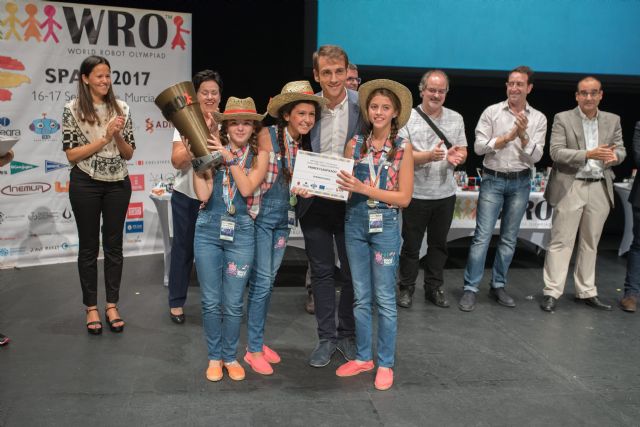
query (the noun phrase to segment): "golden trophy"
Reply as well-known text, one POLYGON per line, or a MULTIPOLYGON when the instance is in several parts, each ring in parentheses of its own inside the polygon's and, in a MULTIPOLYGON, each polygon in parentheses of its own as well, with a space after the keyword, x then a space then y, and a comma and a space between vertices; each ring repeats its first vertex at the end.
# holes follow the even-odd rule
POLYGON ((212 167, 218 166, 223 160, 222 155, 218 152, 211 153, 207 148, 207 140, 211 132, 206 123, 198 102, 194 86, 191 81, 185 81, 176 84, 164 90, 156 97, 155 102, 165 118, 172 123, 182 136, 188 139, 192 152, 195 157, 192 161, 193 169, 197 172, 202 172, 212 167))

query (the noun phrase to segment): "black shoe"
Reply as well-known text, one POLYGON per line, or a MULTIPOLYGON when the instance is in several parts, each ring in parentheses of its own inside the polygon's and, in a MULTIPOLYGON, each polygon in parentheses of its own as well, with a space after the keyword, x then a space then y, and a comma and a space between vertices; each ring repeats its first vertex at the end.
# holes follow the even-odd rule
POLYGON ((503 286, 499 288, 491 288, 489 293, 491 297, 492 297, 500 304, 504 306, 512 308, 516 306, 515 302, 512 297, 507 294, 503 286))
MULTIPOLYGON (((102 332, 102 322, 98 320, 98 321, 87 322, 86 324, 87 330, 88 333, 92 335, 100 335, 102 332), (91 327, 91 326, 95 326, 96 327, 91 327)), ((87 308, 86 311, 87 314, 92 311, 96 311, 97 313, 98 309, 96 308, 87 308)))
POLYGON ((2 334, 0 334, 0 346, 3 346, 9 343, 10 341, 9 337, 6 336, 2 334))
POLYGON ((462 311, 469 312, 474 310, 476 302, 476 293, 472 291, 463 291, 463 294, 458 304, 459 309, 462 311))
POLYGON ((177 324, 184 324, 186 320, 185 314, 184 313, 180 314, 173 314, 170 309, 169 313, 171 321, 177 324))
POLYGON ((109 307, 105 307, 105 317, 109 325, 111 332, 118 333, 123 332, 124 328, 124 324, 123 324, 119 326, 114 326, 115 323, 120 323, 120 322, 124 323, 124 321, 123 320, 119 318, 109 319, 108 312, 110 310, 116 309, 117 311, 117 306, 113 306, 109 307))
POLYGON ((440 287, 436 288, 425 288, 425 299, 431 302, 436 306, 444 308, 448 308, 450 305, 449 301, 448 301, 444 292, 440 287))
POLYGON ((557 301, 557 299, 549 295, 544 295, 541 303, 540 306, 541 309, 547 312, 553 312, 555 309, 557 301))
POLYGON ((310 366, 315 367, 323 367, 329 364, 331 360, 332 355, 336 350, 336 344, 331 341, 327 339, 320 339, 318 343, 311 354, 309 362, 310 366))
POLYGON ((602 303, 597 296, 593 296, 595 297, 585 298, 575 298, 575 302, 581 302, 591 307, 601 310, 610 311, 611 311, 613 306, 602 303))
POLYGON ((307 297, 305 301, 304 306, 305 311, 309 314, 314 314, 315 312, 315 307, 313 295, 312 293, 308 293, 307 297))
POLYGON ((412 304, 412 294, 413 292, 408 288, 400 288, 398 293, 397 300, 397 305, 404 308, 410 308, 412 304))
POLYGON ((356 348, 355 339, 352 337, 346 337, 348 338, 343 338, 338 341, 336 348, 343 356, 347 361, 355 360, 356 356, 356 348))

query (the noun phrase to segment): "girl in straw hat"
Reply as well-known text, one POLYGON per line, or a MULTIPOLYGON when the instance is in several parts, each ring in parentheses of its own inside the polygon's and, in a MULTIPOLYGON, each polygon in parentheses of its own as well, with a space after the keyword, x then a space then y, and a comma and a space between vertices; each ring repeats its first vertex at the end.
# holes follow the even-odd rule
POLYGON ((398 208, 406 207, 411 199, 413 188, 413 161, 411 145, 397 136, 398 129, 406 124, 412 108, 412 95, 405 86, 390 80, 380 79, 365 83, 359 90, 359 102, 366 125, 363 134, 355 136, 345 149, 345 157, 352 157, 355 161, 354 172, 340 171, 338 182, 342 189, 351 192, 345 216, 345 235, 347 254, 351 270, 354 289, 354 314, 356 326, 356 359, 337 368, 336 374, 341 377, 351 376, 374 369, 372 350, 372 314, 374 299, 378 310, 378 331, 377 350, 378 368, 375 380, 375 389, 386 390, 392 386, 397 323, 395 288, 400 241, 398 208))
POLYGON ((242 99, 230 97, 223 113, 214 113, 216 122, 221 123, 219 138, 212 135, 208 141, 211 147, 222 154, 225 163, 216 172, 194 173, 194 189, 203 206, 198 215, 194 240, 194 252, 197 271, 201 286, 203 321, 208 350, 209 363, 206 373, 207 380, 216 381, 222 379, 224 366, 232 380, 242 380, 245 376, 244 370, 235 358, 243 309, 243 292, 249 278, 254 258, 254 219, 259 210, 259 186, 265 178, 268 162, 268 152, 258 151, 257 138, 264 115, 257 114, 254 102, 251 98, 242 99))
POLYGON ((320 108, 325 102, 325 98, 314 95, 309 81, 296 81, 285 84, 280 94, 271 99, 267 108, 268 113, 277 120, 277 124, 262 131, 260 137, 272 150, 267 178, 261 187, 261 209, 255 223, 256 241, 256 250, 254 266, 249 284, 248 307, 248 348, 244 359, 256 373, 267 375, 274 373, 271 365, 280 362, 279 355, 264 344, 264 331, 271 291, 284 254, 290 230, 295 224, 295 213, 294 208, 297 202, 296 195, 290 193, 289 188, 297 153, 301 145, 303 136, 308 134, 320 113, 320 108))

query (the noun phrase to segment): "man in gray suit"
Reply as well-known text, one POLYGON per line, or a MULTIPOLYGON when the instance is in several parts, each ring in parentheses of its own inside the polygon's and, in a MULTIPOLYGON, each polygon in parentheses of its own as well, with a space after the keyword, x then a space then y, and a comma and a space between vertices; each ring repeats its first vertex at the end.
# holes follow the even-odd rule
MULTIPOLYGON (((624 286, 624 295, 620 302, 620 306, 624 311, 631 312, 636 312, 637 299, 640 295, 640 178, 635 178, 628 201, 632 204, 633 218, 633 239, 632 244, 627 256, 627 271, 624 286)), ((633 155, 636 168, 640 167, 640 121, 636 122, 633 140, 633 155)))
POLYGON ((545 258, 543 300, 540 307, 549 313, 555 309, 558 298, 562 295, 577 233, 579 232, 578 247, 575 264, 574 279, 576 294, 575 300, 601 310, 611 310, 611 306, 603 303, 598 299, 595 281, 595 269, 598 244, 605 221, 614 202, 613 187, 614 172, 610 169, 624 160, 626 153, 623 143, 619 116, 598 110, 598 106, 603 96, 601 81, 589 75, 578 82, 576 94, 577 108, 557 114, 554 120, 550 143, 550 155, 554 162, 548 186, 545 192, 545 198, 554 209, 551 233, 551 241, 545 258))
MULTIPOLYGON (((347 360, 355 359, 355 323, 353 313, 353 290, 345 246, 344 231, 345 203, 318 197, 306 198, 299 197, 296 207, 296 214, 299 219, 305 242, 306 253, 309 260, 319 342, 311 354, 309 362, 312 367, 322 367, 328 365, 332 355, 338 349, 347 360), (338 322, 336 326, 336 302, 335 294, 336 282, 342 284, 338 309, 338 322), (335 268, 334 240, 340 263, 340 269, 335 268)), ((318 95, 325 97, 328 101, 310 134, 312 151, 333 156, 343 157, 345 145, 361 126, 359 105, 357 92, 344 88, 347 75, 348 58, 346 52, 338 46, 327 45, 321 46, 313 56, 313 70, 315 79, 320 85, 322 90, 318 95)))

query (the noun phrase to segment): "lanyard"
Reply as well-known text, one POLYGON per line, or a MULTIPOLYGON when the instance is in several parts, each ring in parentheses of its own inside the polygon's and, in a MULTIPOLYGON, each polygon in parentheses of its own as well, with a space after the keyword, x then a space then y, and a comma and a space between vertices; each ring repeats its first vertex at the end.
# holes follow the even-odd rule
POLYGON ((287 162, 286 166, 292 176, 295 164, 295 160, 297 155, 298 148, 298 144, 292 139, 289 133, 287 128, 285 128, 285 153, 287 162))
MULTIPOLYGON (((375 168, 375 162, 373 156, 372 148, 372 144, 370 144, 370 137, 366 142, 368 146, 369 151, 366 157, 369 169, 370 187, 379 187, 379 180, 381 173, 385 166, 389 163, 387 158, 379 162, 377 174, 375 168)), ((389 151, 389 147, 387 146, 386 140, 382 150, 385 154, 381 154, 381 158, 389 151)))
MULTIPOLYGON (((231 174, 228 166, 225 165, 223 180, 224 185, 223 190, 223 199, 225 204, 227 208, 227 212, 231 214, 235 213, 235 209, 233 205, 233 200, 237 191, 237 186, 235 181, 231 185, 231 174)), ((238 165, 242 171, 243 170, 249 151, 249 147, 245 146, 240 163, 238 165)))

